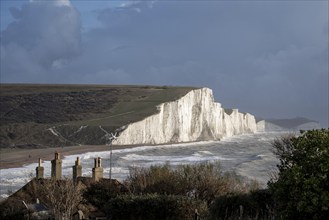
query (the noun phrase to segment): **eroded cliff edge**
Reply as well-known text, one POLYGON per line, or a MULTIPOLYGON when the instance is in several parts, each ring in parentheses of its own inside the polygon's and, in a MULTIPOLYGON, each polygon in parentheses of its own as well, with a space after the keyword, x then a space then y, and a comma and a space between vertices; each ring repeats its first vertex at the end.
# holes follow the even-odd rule
POLYGON ((157 106, 158 112, 140 121, 130 124, 123 130, 118 138, 112 144, 121 145, 150 144, 158 144, 173 143, 188 142, 210 140, 218 140, 224 137, 247 133, 253 133, 257 131, 257 127, 255 117, 248 113, 240 113, 237 109, 227 110, 221 107, 221 104, 214 101, 212 90, 207 88, 192 90, 178 100, 161 104, 157 106))
POLYGON ((109 143, 107 134, 117 132, 121 134, 113 144, 124 145, 161 144, 210 140, 216 140, 238 134, 256 132, 255 118, 249 114, 240 113, 236 110, 224 110, 219 103, 214 102, 212 91, 207 88, 158 86, 82 85, 5 84, 1 86, 0 91, 0 148, 39 148, 87 145, 104 145, 109 143))
POLYGON ((162 103, 170 102, 180 98, 197 87, 183 87, 159 86, 137 85, 79 85, 29 84, 1 84, 0 91, 0 149, 5 148, 20 148, 25 149, 74 146, 83 145, 106 145, 107 139, 102 128, 109 132, 113 132, 130 123, 139 121, 158 112, 156 106, 162 103))

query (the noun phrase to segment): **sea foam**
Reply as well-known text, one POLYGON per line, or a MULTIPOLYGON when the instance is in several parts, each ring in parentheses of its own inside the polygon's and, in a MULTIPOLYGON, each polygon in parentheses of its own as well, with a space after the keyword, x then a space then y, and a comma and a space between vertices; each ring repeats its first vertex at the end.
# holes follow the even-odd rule
MULTIPOLYGON (((111 171, 112 177, 121 180, 128 178, 130 167, 145 167, 164 164, 169 162, 171 165, 176 166, 183 164, 193 164, 198 163, 220 161, 223 171, 234 171, 240 176, 244 178, 255 179, 261 182, 265 186, 269 178, 268 173, 275 168, 278 161, 271 151, 271 143, 275 138, 280 137, 283 133, 259 133, 255 134, 241 135, 223 139, 220 141, 211 141, 180 144, 174 144, 154 146, 146 146, 124 149, 112 150, 112 167, 111 171)), ((32 163, 19 168, 1 169, 0 186, 0 198, 6 197, 23 186, 35 176, 35 169, 38 163, 32 163)), ((91 177, 94 164, 94 158, 101 157, 104 170, 104 178, 108 178, 110 171, 110 151, 104 151, 100 152, 89 152, 81 154, 70 155, 63 158, 63 176, 71 178, 72 174, 72 167, 77 157, 80 157, 82 168, 82 175, 91 177)), ((51 165, 50 161, 44 161, 43 165, 45 169, 45 178, 50 177, 51 169, 51 165)))

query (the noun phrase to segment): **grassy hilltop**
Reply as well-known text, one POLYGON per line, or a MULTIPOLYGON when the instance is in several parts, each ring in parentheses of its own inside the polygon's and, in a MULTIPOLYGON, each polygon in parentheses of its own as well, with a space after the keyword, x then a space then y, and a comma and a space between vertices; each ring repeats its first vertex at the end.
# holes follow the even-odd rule
POLYGON ((0 114, 1 116, 0 121, 1 125, 0 132, 0 148, 17 147, 36 147, 41 148, 45 147, 78 145, 91 144, 96 145, 105 144, 104 132, 98 127, 100 126, 110 132, 130 123, 138 121, 156 112, 157 110, 156 106, 161 103, 176 100, 183 96, 190 91, 197 88, 193 87, 143 86, 111 85, 50 85, 28 84, 2 84, 0 88, 0 114))

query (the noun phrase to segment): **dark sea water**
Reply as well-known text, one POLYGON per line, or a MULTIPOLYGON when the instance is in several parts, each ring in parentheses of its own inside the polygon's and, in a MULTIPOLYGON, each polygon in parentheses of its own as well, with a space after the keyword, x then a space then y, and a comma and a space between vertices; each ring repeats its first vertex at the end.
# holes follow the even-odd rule
MULTIPOLYGON (((275 138, 278 138, 286 134, 282 132, 267 132, 254 134, 242 135, 226 138, 220 141, 201 142, 185 144, 181 144, 154 146, 147 146, 118 150, 113 150, 112 163, 112 178, 123 180, 128 176, 130 167, 145 167, 167 163, 176 166, 183 164, 190 164, 220 161, 223 171, 233 171, 239 176, 244 179, 257 180, 264 188, 270 177, 270 173, 276 168, 277 160, 271 151, 271 144, 275 138)), ((35 176, 35 168, 38 164, 34 163, 19 168, 1 169, 0 188, 0 198, 7 197, 10 193, 14 192, 28 182, 31 178, 35 176)), ((110 171, 110 151, 102 152, 91 152, 78 155, 73 155, 63 158, 63 175, 69 177, 72 175, 72 167, 77 156, 80 156, 81 161, 83 176, 92 176, 91 170, 94 164, 94 158, 98 157, 102 157, 102 166, 104 169, 104 177, 108 179, 110 171)), ((45 177, 50 177, 51 167, 50 161, 45 161, 43 165, 45 168, 45 177)))

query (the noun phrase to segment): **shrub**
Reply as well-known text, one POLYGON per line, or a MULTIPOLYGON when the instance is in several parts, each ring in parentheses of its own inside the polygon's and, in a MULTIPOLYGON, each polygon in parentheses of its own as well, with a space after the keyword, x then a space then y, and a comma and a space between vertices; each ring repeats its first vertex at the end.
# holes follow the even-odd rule
POLYGON ((159 220, 178 219, 192 219, 197 208, 201 216, 205 216, 207 213, 207 205, 203 202, 199 200, 195 200, 187 197, 181 196, 176 196, 172 195, 170 196, 154 194, 137 195, 120 195, 115 198, 110 200, 106 205, 107 215, 112 219, 120 220, 122 219, 126 220, 133 219, 148 219, 150 220, 155 219, 159 220))
POLYGON ((215 197, 229 193, 236 192, 249 192, 250 186, 241 182, 237 176, 232 173, 223 173, 219 162, 215 163, 203 163, 192 165, 182 165, 175 169, 168 164, 160 166, 152 166, 149 168, 135 168, 131 169, 129 177, 125 183, 132 193, 145 193, 143 194, 154 193, 172 195, 180 195, 202 200, 207 201, 209 204, 215 197))
POLYGON ((3 200, 0 204, 0 219, 6 220, 17 219, 17 220, 22 219, 22 220, 25 219, 25 215, 27 214, 27 209, 26 211, 21 199, 11 198, 10 197, 4 201, 3 200))
POLYGON ((83 195, 84 199, 93 205, 94 205, 103 209, 105 204, 111 199, 116 197, 118 195, 127 193, 128 191, 122 184, 115 180, 101 179, 100 181, 96 182, 87 183, 87 187, 84 192, 83 195))
POLYGON ((210 206, 209 210, 210 214, 210 219, 222 220, 227 219, 274 219, 274 209, 272 197, 271 193, 267 190, 258 190, 248 193, 230 194, 218 197, 214 201, 210 206))
POLYGON ((176 171, 172 170, 169 164, 166 164, 162 166, 152 166, 149 168, 137 168, 135 167, 130 169, 130 175, 125 183, 128 187, 132 193, 148 193, 171 194, 176 194, 179 189, 175 188, 176 182, 175 184, 176 175, 176 171))

